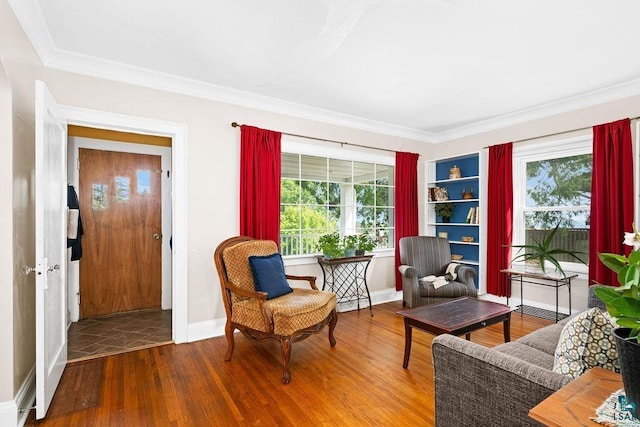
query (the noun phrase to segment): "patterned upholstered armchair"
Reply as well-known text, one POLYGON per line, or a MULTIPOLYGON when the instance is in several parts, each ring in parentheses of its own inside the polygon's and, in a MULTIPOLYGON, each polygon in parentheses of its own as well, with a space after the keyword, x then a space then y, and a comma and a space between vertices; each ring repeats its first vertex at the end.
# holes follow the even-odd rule
POLYGON ((225 329, 228 346, 225 360, 230 362, 234 349, 234 331, 238 328, 246 337, 261 341, 267 339, 279 340, 282 352, 283 372, 282 382, 287 385, 291 377, 289 366, 292 343, 306 338, 321 331, 328 324, 329 343, 333 347, 336 343, 333 333, 337 320, 335 293, 317 290, 314 276, 293 276, 284 274, 284 268, 275 242, 266 240, 256 240, 242 235, 224 240, 217 248, 214 254, 214 261, 218 272, 227 319, 225 329), (311 288, 290 288, 286 279, 308 281, 311 288))
POLYGON ((458 267, 456 280, 436 289, 432 283, 420 279, 430 275, 440 276, 444 275, 448 265, 452 262, 450 248, 448 240, 439 237, 423 236, 402 237, 399 242, 400 248, 400 263, 399 270, 402 276, 403 294, 403 304, 409 308, 425 305, 463 296, 477 297, 477 290, 474 284, 475 270, 468 266, 462 265, 458 267))

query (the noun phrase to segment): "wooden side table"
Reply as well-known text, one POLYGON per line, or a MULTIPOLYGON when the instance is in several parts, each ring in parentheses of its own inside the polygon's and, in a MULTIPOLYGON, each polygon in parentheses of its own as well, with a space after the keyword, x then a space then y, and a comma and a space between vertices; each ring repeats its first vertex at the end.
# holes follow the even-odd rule
POLYGON ((593 368, 551 395, 529 411, 529 417, 547 426, 563 427, 578 426, 596 426, 599 425, 589 419, 596 416, 596 411, 611 394, 623 387, 621 375, 614 372, 600 368, 593 368))

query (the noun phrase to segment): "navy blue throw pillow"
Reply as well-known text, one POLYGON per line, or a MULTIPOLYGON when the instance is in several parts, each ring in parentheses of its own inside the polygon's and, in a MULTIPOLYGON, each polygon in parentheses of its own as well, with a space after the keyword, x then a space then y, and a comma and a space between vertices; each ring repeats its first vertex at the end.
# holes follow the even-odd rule
POLYGON ((256 290, 267 293, 267 300, 271 299, 293 292, 286 279, 282 257, 278 252, 273 254, 265 256, 249 256, 249 263, 253 274, 256 290))

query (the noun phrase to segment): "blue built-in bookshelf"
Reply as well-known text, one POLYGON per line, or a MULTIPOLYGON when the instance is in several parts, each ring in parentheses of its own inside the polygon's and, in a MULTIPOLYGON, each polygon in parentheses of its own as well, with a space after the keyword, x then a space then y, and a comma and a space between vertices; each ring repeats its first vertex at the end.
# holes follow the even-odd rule
POLYGON ((484 216, 485 210, 483 197, 486 190, 485 156, 481 151, 469 154, 428 161, 426 165, 427 169, 426 198, 427 202, 426 213, 426 230, 428 235, 440 236, 444 232, 450 243, 452 254, 461 255, 462 259, 456 262, 472 266, 477 271, 476 285, 481 293, 485 292, 486 286, 484 279, 485 249, 486 234, 484 224, 484 216), (454 207, 452 215, 448 222, 436 213, 436 207, 445 203, 452 203, 454 207), (442 189, 447 189, 444 197, 442 189))

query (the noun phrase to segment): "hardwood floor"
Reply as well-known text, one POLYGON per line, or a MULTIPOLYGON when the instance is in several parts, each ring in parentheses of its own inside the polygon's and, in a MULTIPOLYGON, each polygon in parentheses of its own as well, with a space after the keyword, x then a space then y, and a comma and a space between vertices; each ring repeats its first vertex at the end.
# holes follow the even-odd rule
MULTIPOLYGON (((280 349, 274 341, 257 344, 237 333, 234 356, 231 362, 223 362, 227 339, 219 337, 187 344, 159 346, 68 365, 46 419, 36 422, 31 413, 27 425, 50 426, 128 426, 326 425, 434 425, 434 391, 431 349, 432 335, 414 330, 409 369, 402 369, 404 345, 403 319, 394 313, 402 309, 400 301, 374 306, 374 318, 365 310, 341 313, 335 331, 337 346, 330 348, 326 332, 293 345, 291 363, 292 380, 287 386, 281 383, 280 349)), ((512 315, 511 336, 513 340, 552 322, 528 316, 512 315)), ((503 341, 502 323, 472 333, 472 341, 491 347, 503 341)))

